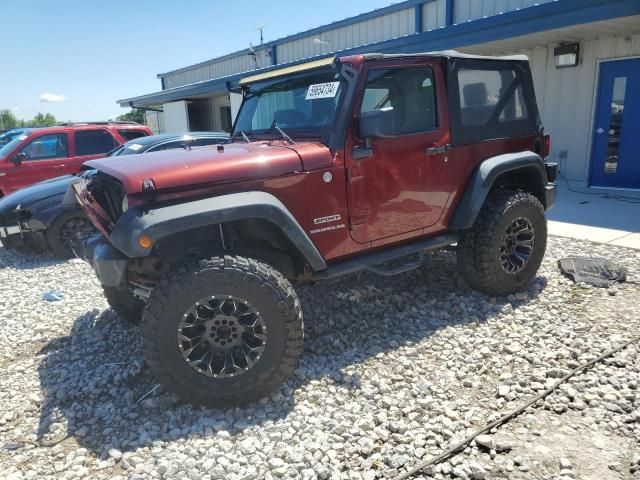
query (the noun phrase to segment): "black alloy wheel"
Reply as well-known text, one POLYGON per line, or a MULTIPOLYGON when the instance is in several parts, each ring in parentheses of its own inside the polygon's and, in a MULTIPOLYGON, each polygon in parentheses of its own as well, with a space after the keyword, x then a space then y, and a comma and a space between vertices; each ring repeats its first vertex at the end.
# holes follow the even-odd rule
POLYGON ((178 347, 186 363, 197 372, 213 378, 225 378, 241 375, 249 370, 260 360, 267 343, 267 328, 263 317, 247 300, 229 295, 214 295, 196 302, 183 316, 182 321, 178 324, 177 335, 178 347))
POLYGON ((535 232, 531 223, 527 218, 519 217, 514 220, 505 231, 500 249, 500 261, 503 269, 510 274, 515 274, 523 270, 529 261, 533 252, 535 243, 535 232))

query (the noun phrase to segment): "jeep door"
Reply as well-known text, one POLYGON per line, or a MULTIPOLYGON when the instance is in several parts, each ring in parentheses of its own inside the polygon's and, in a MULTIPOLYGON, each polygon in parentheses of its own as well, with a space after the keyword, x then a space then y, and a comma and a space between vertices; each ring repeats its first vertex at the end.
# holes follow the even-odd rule
POLYGON ((370 62, 365 65, 359 99, 354 106, 357 114, 346 143, 347 166, 349 174, 349 199, 351 236, 357 242, 364 243, 404 234, 410 236, 422 234, 422 229, 435 225, 441 217, 450 194, 448 157, 449 127, 443 74, 440 61, 436 59, 396 59, 370 62), (363 138, 361 118, 376 115, 380 121, 375 135, 363 138))
POLYGON ((7 173, 12 191, 35 183, 64 174, 63 165, 69 161, 68 135, 64 132, 35 134, 7 160, 7 173))

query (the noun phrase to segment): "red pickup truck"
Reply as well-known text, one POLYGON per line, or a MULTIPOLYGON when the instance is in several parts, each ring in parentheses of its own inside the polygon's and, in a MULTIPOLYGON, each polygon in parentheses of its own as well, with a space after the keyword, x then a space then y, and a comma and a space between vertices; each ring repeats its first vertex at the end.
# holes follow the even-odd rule
POLYGON ((33 128, 27 129, 0 148, 0 197, 26 186, 51 178, 79 171, 82 164, 86 161, 102 157, 116 147, 130 140, 144 136, 153 135, 148 127, 132 122, 98 122, 96 123, 68 124, 51 127, 33 128))

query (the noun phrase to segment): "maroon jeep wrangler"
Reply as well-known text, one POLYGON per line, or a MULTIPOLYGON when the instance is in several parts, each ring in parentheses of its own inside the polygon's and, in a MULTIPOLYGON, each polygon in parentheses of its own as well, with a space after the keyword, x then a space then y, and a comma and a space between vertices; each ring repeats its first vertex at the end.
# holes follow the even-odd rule
POLYGON ((268 394, 291 374, 302 351, 303 312, 292 283, 327 279, 363 270, 391 276, 419 266, 424 252, 455 245, 462 274, 472 288, 499 297, 523 288, 536 273, 546 249, 547 230, 544 212, 554 204, 556 165, 543 162, 550 146, 541 126, 527 57, 489 58, 444 52, 406 55, 369 54, 319 60, 246 78, 239 82, 244 99, 234 126, 231 144, 204 149, 152 153, 153 161, 97 160, 73 187, 76 197, 102 235, 84 238, 79 253, 92 264, 114 311, 134 321, 142 317, 143 352, 147 363, 160 384, 195 404, 224 405, 254 401, 268 394))

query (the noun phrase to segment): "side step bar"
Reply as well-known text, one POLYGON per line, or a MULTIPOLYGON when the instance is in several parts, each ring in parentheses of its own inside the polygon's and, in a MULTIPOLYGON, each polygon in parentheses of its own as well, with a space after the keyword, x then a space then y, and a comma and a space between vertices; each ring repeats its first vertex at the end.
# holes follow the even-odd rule
POLYGON ((438 236, 419 240, 410 244, 406 244, 372 253, 359 256, 355 258, 329 265, 327 269, 313 273, 310 277, 314 280, 322 280, 331 279, 365 270, 378 274, 388 276, 399 274, 417 268, 421 264, 424 251, 437 250, 458 242, 458 236, 454 234, 445 234, 438 236), (392 268, 386 268, 379 266, 389 261, 400 259, 416 253, 420 256, 417 259, 392 268))

